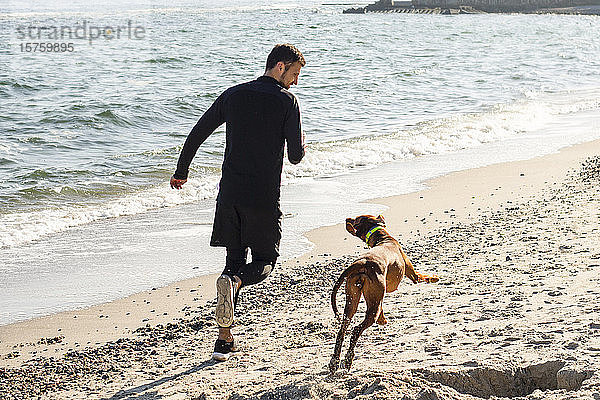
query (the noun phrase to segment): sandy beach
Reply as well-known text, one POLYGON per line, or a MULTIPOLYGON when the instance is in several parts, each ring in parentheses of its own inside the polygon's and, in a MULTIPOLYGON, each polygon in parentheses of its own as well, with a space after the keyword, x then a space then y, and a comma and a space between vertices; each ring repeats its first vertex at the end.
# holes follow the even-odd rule
MULTIPOLYGON (((407 195, 371 200, 389 207, 384 213, 389 232, 397 238, 419 272, 439 275, 439 283, 414 285, 405 279, 397 291, 385 296, 384 304, 388 325, 369 328, 359 340, 352 370, 329 375, 327 369, 338 327, 328 300, 335 279, 356 256, 365 250, 364 244, 346 232, 342 223, 308 233, 316 249, 302 257, 281 262, 267 281, 242 291, 234 332, 241 349, 226 364, 210 360, 217 327, 213 318, 215 276, 204 276, 159 288, 105 304, 0 327, 0 399, 407 399, 463 399, 494 398, 556 399, 600 399, 600 285, 600 140, 573 146, 548 156, 453 173, 427 182, 428 189, 407 195)), ((362 305, 354 322, 359 322, 364 309, 362 305)))

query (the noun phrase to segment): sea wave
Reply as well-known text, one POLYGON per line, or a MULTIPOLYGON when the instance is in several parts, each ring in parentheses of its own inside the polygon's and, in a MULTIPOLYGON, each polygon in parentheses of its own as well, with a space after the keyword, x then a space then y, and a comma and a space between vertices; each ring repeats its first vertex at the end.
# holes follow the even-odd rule
MULTIPOLYGON (((572 92, 551 94, 529 93, 521 99, 510 103, 497 105, 481 112, 449 116, 422 122, 391 134, 366 136, 323 143, 310 143, 307 147, 306 156, 302 163, 294 166, 285 161, 282 178, 283 184, 292 184, 302 179, 334 175, 351 171, 358 168, 369 168, 385 163, 427 155, 444 154, 489 143, 540 132, 560 116, 591 110, 600 110, 600 88, 583 92, 572 92)), ((59 207, 32 212, 18 212, 0 215, 0 247, 7 247, 38 239, 43 236, 102 219, 136 214, 163 207, 169 207, 216 197, 219 169, 201 166, 202 171, 192 170, 189 181, 182 191, 171 190, 166 182, 111 200, 93 200, 98 196, 90 196, 89 204, 59 207)), ((168 173, 163 170, 151 170, 152 180, 165 179, 168 173)), ((171 146, 165 150, 153 150, 151 154, 159 156, 172 155, 174 150, 171 146)), ((69 188, 65 187, 56 194, 70 194, 69 188)), ((33 171, 38 175, 45 171, 33 171)))
POLYGON ((287 165, 284 169, 284 180, 287 184, 299 178, 342 173, 357 168, 362 168, 425 155, 442 154, 523 135, 540 130, 562 115, 591 110, 600 109, 600 90, 594 89, 589 91, 560 93, 550 96, 538 93, 529 93, 529 96, 508 104, 499 104, 482 112, 457 115, 422 122, 411 128, 400 130, 394 133, 325 143, 312 144, 302 163, 294 166, 287 165))
POLYGON ((135 126, 135 122, 132 117, 127 116, 122 112, 115 110, 106 108, 96 112, 92 115, 81 112, 81 109, 92 108, 85 106, 77 105, 81 115, 75 115, 59 113, 55 111, 48 111, 43 113, 47 115, 39 120, 38 124, 42 125, 63 126, 82 126, 99 128, 106 124, 121 127, 128 127, 135 126))
POLYGON ((14 160, 2 157, 0 157, 0 165, 16 164, 16 162, 14 160))
POLYGON ((15 79, 9 78, 5 80, 0 80, 0 88, 6 93, 8 93, 8 89, 16 90, 15 91, 20 94, 28 92, 33 92, 37 91, 41 89, 37 84, 35 86, 15 79))
POLYGON ((191 60, 191 58, 190 57, 186 57, 180 56, 182 57, 160 57, 148 59, 143 61, 144 63, 157 64, 177 63, 186 62, 187 60, 191 60))
POLYGON ((18 212, 0 216, 0 248, 9 247, 36 240, 49 234, 57 233, 84 224, 104 219, 137 214, 154 209, 193 202, 199 199, 210 198, 215 196, 217 189, 218 175, 190 179, 184 190, 178 191, 170 189, 167 183, 110 201, 81 206, 62 207, 31 212, 18 212))
POLYGON ((121 115, 116 111, 110 109, 106 109, 103 111, 95 114, 96 122, 109 122, 114 125, 123 127, 128 126, 132 126, 135 124, 131 120, 126 117, 121 115))

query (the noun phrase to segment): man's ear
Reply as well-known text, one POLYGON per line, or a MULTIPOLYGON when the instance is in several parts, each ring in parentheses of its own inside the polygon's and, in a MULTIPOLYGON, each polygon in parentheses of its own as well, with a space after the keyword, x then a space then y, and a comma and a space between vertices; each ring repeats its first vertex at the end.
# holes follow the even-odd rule
POLYGON ((379 223, 383 224, 384 227, 385 225, 385 221, 383 215, 380 214, 376 219, 379 223))
POLYGON ((346 221, 346 230, 351 234, 355 236, 356 236, 356 231, 353 224, 354 222, 355 221, 351 218, 347 218, 346 221))

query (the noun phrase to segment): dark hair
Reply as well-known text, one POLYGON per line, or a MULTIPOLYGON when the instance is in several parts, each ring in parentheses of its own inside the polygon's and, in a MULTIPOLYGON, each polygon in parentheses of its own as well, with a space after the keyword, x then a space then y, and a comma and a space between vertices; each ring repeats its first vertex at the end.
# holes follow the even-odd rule
POLYGON ((300 62, 301 66, 305 66, 306 62, 301 52, 294 46, 290 44, 277 44, 272 50, 268 56, 266 66, 266 70, 272 69, 279 61, 283 62, 287 66, 295 62, 300 62))

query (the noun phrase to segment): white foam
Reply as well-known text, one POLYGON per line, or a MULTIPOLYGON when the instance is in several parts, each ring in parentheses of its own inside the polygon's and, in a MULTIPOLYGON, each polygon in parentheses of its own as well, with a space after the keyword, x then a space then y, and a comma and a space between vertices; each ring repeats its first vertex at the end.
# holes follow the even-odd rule
POLYGON ((398 131, 394 134, 368 137, 311 145, 304 160, 300 164, 293 166, 287 163, 284 168, 284 182, 289 183, 300 177, 317 176, 339 173, 359 167, 367 167, 424 155, 443 154, 488 143, 526 135, 548 126, 561 115, 591 110, 600 108, 600 90, 596 89, 582 92, 565 93, 549 96, 530 92, 526 98, 507 104, 498 105, 480 113, 464 114, 423 122, 411 129, 398 131))
POLYGON ((209 176, 189 180, 184 190, 175 190, 170 188, 168 182, 152 188, 118 199, 103 203, 78 207, 66 207, 42 210, 33 212, 22 212, 0 215, 0 247, 8 247, 35 240, 49 234, 60 232, 70 228, 103 219, 137 214, 159 208, 179 205, 216 196, 218 176, 209 176))

